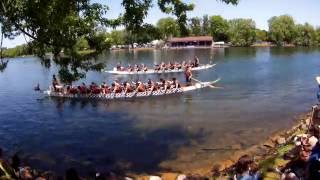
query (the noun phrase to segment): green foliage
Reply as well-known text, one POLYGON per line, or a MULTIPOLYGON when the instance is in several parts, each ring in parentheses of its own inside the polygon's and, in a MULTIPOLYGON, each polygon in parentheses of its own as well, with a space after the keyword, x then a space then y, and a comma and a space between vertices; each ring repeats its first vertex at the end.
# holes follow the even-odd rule
POLYGON ((110 40, 112 45, 123 45, 128 43, 127 41, 127 37, 128 35, 126 31, 124 30, 113 30, 108 36, 108 37, 110 40))
POLYGON ((303 25, 300 24, 296 25, 295 30, 296 35, 294 41, 295 44, 299 46, 312 46, 317 44, 316 41, 317 38, 316 33, 314 27, 307 23, 303 25))
POLYGON ((194 8, 194 4, 189 4, 185 3, 180 0, 158 0, 158 4, 162 12, 169 14, 174 14, 177 18, 177 22, 179 26, 181 36, 188 36, 189 34, 189 32, 187 26, 187 13, 188 11, 192 11, 194 8))
POLYGON ((13 48, 4 49, 3 52, 3 56, 6 57, 15 57, 19 56, 28 55, 32 54, 31 48, 28 45, 24 44, 25 45, 20 45, 13 48))
POLYGON ((80 38, 79 40, 78 38, 76 45, 75 45, 77 50, 80 51, 86 50, 90 48, 88 42, 85 38, 80 38))
POLYGON ((160 32, 161 38, 166 39, 170 38, 171 37, 176 37, 180 35, 180 31, 179 26, 176 21, 176 20, 170 17, 166 18, 163 18, 158 20, 157 25, 156 25, 160 32))
POLYGON ((69 69, 70 73, 61 73, 64 74, 73 75, 77 78, 77 68, 85 68, 90 67, 83 58, 78 56, 76 50, 77 50, 76 46, 79 38, 93 38, 92 34, 95 34, 95 27, 102 25, 106 26, 110 22, 102 16, 107 12, 107 7, 97 3, 90 3, 90 0, 77 0, 73 1, 55 0, 46 1, 32 0, 2 0, 0 3, 0 23, 4 26, 3 30, 5 37, 12 38, 20 33, 22 33, 33 39, 32 45, 38 56, 44 58, 46 50, 50 49, 54 55, 56 64, 65 70, 69 69), (61 50, 67 51, 73 60, 63 61, 60 56, 59 58, 61 50))
MULTIPOLYGON (((108 19, 104 16, 109 8, 99 3, 93 3, 89 0, 75 0, 71 1, 61 0, 0 0, 0 23, 5 37, 11 39, 22 33, 32 39, 31 45, 33 53, 43 58, 43 62, 46 66, 50 65, 50 61, 44 59, 45 53, 51 51, 54 55, 54 61, 61 69, 59 74, 67 77, 61 77, 62 80, 70 81, 75 80, 84 76, 84 72, 78 72, 81 70, 87 71, 101 66, 93 61, 86 61, 95 55, 90 56, 79 54, 78 50, 83 50, 89 47, 96 50, 93 52, 99 53, 109 47, 112 42, 117 43, 123 43, 123 34, 119 40, 113 37, 117 34, 109 34, 97 31, 97 27, 115 27, 123 24, 126 28, 125 42, 135 42, 133 41, 145 42, 160 36, 167 38, 170 36, 185 36, 189 34, 187 27, 187 12, 194 10, 194 5, 182 2, 181 0, 158 0, 159 8, 166 13, 175 15, 178 20, 167 29, 163 27, 158 29, 143 23, 149 9, 152 5, 152 0, 122 0, 121 4, 125 10, 121 17, 114 19, 108 19), (65 54, 68 58, 60 56, 65 54)), ((237 4, 239 0, 220 0, 224 3, 237 4)), ((203 34, 207 34, 208 21, 206 19, 206 24, 200 32, 203 34)), ((192 33, 199 34, 199 22, 195 22, 197 27, 192 33)), ((16 52, 10 54, 20 54, 20 50, 16 52)))
POLYGON ((125 9, 125 12, 123 16, 122 17, 123 24, 124 24, 127 30, 133 38, 131 39, 131 43, 133 43, 138 35, 138 33, 142 31, 141 29, 142 27, 143 21, 146 16, 148 11, 151 6, 152 0, 124 0, 122 1, 122 5, 125 9))
POLYGON ((140 43, 147 43, 153 41, 151 40, 160 39, 161 37, 161 35, 160 30, 151 24, 144 24, 140 30, 139 32, 139 36, 137 37, 137 41, 135 42, 140 43))
POLYGON ((202 19, 202 20, 201 35, 205 35, 205 36, 210 34, 210 21, 208 15, 204 15, 202 19))
POLYGON ((220 16, 211 16, 210 19, 210 32, 213 37, 214 41, 228 41, 229 37, 228 34, 229 26, 228 21, 224 19, 220 16))
POLYGON ((189 20, 190 22, 190 27, 191 35, 196 36, 202 35, 201 34, 201 20, 202 22, 201 18, 195 17, 194 17, 189 20))
POLYGON ((316 46, 320 46, 320 28, 317 28, 315 31, 315 36, 316 36, 315 40, 315 44, 316 46))
POLYGON ((288 15, 281 15, 283 16, 273 17, 268 21, 269 25, 269 31, 271 40, 278 45, 282 45, 284 43, 292 43, 294 39, 295 35, 295 25, 294 21, 292 17, 288 15))
POLYGON ((256 35, 256 41, 263 41, 261 42, 265 41, 268 41, 268 32, 265 30, 256 29, 255 31, 256 35))
POLYGON ((230 41, 232 45, 237 46, 248 46, 252 45, 255 41, 255 22, 251 19, 234 19, 229 21, 229 31, 230 41))
POLYGON ((109 49, 111 47, 111 43, 107 37, 107 33, 103 32, 96 32, 91 34, 86 38, 86 39, 90 48, 93 49, 94 49, 98 52, 109 49))

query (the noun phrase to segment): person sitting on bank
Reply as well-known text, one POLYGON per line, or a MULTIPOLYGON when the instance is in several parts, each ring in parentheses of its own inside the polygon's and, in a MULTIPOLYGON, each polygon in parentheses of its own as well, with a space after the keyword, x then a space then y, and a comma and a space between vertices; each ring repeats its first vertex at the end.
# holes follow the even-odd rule
POLYGON ((243 155, 237 162, 235 165, 235 169, 236 173, 234 176, 234 180, 258 180, 262 179, 260 174, 258 173, 256 169, 255 164, 252 157, 248 155, 243 155))

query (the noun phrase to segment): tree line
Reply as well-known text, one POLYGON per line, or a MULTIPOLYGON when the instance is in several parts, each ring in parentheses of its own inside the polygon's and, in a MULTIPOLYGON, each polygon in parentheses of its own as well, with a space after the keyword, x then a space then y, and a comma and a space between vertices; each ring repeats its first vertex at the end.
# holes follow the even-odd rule
POLYGON ((167 40, 172 37, 197 36, 212 36, 214 41, 221 41, 228 42, 234 46, 250 46, 257 42, 270 42, 278 46, 283 46, 289 44, 299 46, 320 46, 320 28, 316 28, 308 23, 298 25, 290 15, 284 15, 272 17, 268 21, 269 31, 263 30, 256 28, 256 23, 251 19, 246 19, 240 18, 228 20, 218 15, 211 16, 205 15, 202 17, 195 17, 188 19, 184 30, 181 30, 176 18, 168 17, 159 19, 155 25, 151 24, 144 24, 137 33, 137 36, 132 36, 128 29, 118 30, 113 30, 109 32, 104 31, 99 33, 106 44, 105 46, 130 44, 133 42, 141 44, 142 43, 147 43, 157 39, 167 40))
MULTIPOLYGON (((12 39, 21 34, 32 40, 28 43, 32 48, 32 53, 40 57, 47 68, 52 61, 45 59, 45 53, 49 51, 54 55, 53 62, 58 65, 60 79, 64 82, 71 82, 76 80, 85 76, 86 72, 90 70, 102 70, 104 63, 96 61, 91 61, 102 51, 109 48, 113 44, 124 44, 143 43, 155 39, 167 39, 173 36, 204 35, 212 35, 215 41, 226 41, 231 43, 236 46, 248 46, 258 40, 269 40, 279 45, 287 43, 292 43, 305 46, 315 45, 319 45, 319 29, 316 29, 308 24, 300 25, 296 25, 291 16, 283 16, 271 18, 269 21, 270 30, 267 32, 257 29, 253 20, 249 19, 240 19, 226 20, 219 16, 204 16, 200 18, 196 17, 192 18, 187 17, 188 12, 193 10, 195 5, 181 0, 120 0, 119 2, 124 10, 117 18, 108 18, 107 13, 109 9, 108 5, 95 2, 88 0, 75 0, 71 1, 55 0, 46 1, 32 0, 0 0, 0 21, 1 43, 3 37, 12 39), (151 7, 158 7, 162 12, 175 17, 160 19, 156 25, 145 23, 144 21, 151 7), (115 30, 109 33, 106 29, 114 29, 120 26, 125 27, 125 29, 119 31, 115 30), (85 49, 93 49, 92 53, 80 53, 85 49)), ((224 3, 235 5, 239 4, 239 0, 218 0, 224 3)), ((20 49, 16 51, 9 49, 13 52, 19 53, 20 49)), ((6 54, 15 54, 7 51, 6 54)), ((2 51, 2 42, 0 48, 2 51)))
MULTIPOLYGON (((74 49, 78 51, 84 51, 92 48, 102 50, 110 48, 113 45, 125 45, 130 44, 133 42, 141 44, 150 42, 153 40, 159 39, 166 40, 172 37, 193 36, 212 36, 215 42, 220 41, 228 42, 234 46, 250 46, 256 42, 271 42, 276 45, 281 46, 288 44, 292 44, 298 46, 320 46, 320 28, 316 28, 307 23, 303 24, 296 24, 293 18, 288 15, 275 16, 268 20, 269 31, 258 29, 253 19, 243 19, 241 18, 228 20, 218 15, 211 16, 205 15, 202 17, 195 17, 188 19, 185 28, 182 33, 177 20, 175 18, 169 17, 159 19, 155 25, 151 24, 143 24, 136 33, 138 35, 132 36, 129 29, 117 30, 113 30, 109 32, 105 29, 101 28, 95 31, 95 35, 89 38, 82 37, 77 40, 74 49)), ((4 50, 3 56, 7 57, 14 57, 34 53, 32 46, 32 44, 27 45, 22 45, 4 50)))

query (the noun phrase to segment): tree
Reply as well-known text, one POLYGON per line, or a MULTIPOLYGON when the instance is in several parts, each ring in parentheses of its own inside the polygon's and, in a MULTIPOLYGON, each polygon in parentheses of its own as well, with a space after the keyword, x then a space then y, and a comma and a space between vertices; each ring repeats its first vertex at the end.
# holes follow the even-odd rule
POLYGON ((281 15, 283 16, 273 17, 268 21, 269 25, 269 32, 271 40, 278 45, 283 45, 283 43, 292 43, 295 36, 295 23, 292 17, 288 15, 281 15))
POLYGON ((209 35, 210 33, 210 23, 208 15, 204 15, 202 19, 201 36, 202 35, 209 35))
POLYGON ((315 40, 315 44, 316 46, 320 46, 320 28, 317 28, 315 31, 315 37, 316 35, 315 40))
MULTIPOLYGON (((180 31, 180 34, 181 36, 185 36, 189 35, 189 32, 187 28, 187 13, 188 11, 192 11, 194 8, 194 4, 190 4, 184 3, 180 0, 158 0, 158 5, 162 12, 169 14, 172 14, 176 16, 180 31)), ((239 0, 220 0, 220 1, 228 4, 232 4, 234 5, 238 4, 239 0)))
POLYGON ((126 29, 132 37, 133 42, 132 40, 131 44, 133 44, 137 37, 139 31, 141 31, 142 25, 144 20, 147 15, 148 11, 151 6, 152 0, 124 0, 122 1, 122 5, 125 9, 125 13, 122 17, 123 24, 125 25, 126 29))
POLYGON ((232 45, 237 46, 249 46, 253 44, 255 40, 255 31, 256 27, 255 26, 255 22, 251 19, 234 19, 229 21, 229 31, 230 41, 232 45))
POLYGON ((77 50, 80 51, 86 50, 90 48, 88 42, 85 38, 82 38, 78 39, 77 44, 76 42, 76 46, 75 44, 77 50))
POLYGON ((268 32, 265 30, 256 29, 255 31, 256 35, 256 41, 268 41, 268 32))
POLYGON ((123 45, 128 43, 127 40, 127 36, 128 36, 126 31, 124 30, 113 30, 108 36, 108 37, 110 40, 112 45, 123 45))
POLYGON ((85 72, 78 71, 81 69, 85 71, 101 66, 92 61, 89 61, 87 56, 81 56, 76 51, 75 47, 79 38, 89 36, 90 34, 94 34, 95 29, 98 25, 102 25, 106 26, 112 22, 103 17, 107 10, 107 7, 97 3, 90 3, 90 0, 76 0, 72 1, 56 0, 45 1, 31 0, 1 0, 0 5, 0 22, 3 26, 4 37, 13 38, 21 33, 29 37, 33 40, 33 45, 36 50, 38 56, 43 58, 43 61, 49 61, 44 59, 46 51, 49 47, 54 55, 54 60, 60 68, 59 74, 62 81, 68 82, 76 80, 85 75, 85 72), (59 53, 63 50, 66 56, 62 57, 59 53))
POLYGON ((190 19, 190 30, 192 35, 197 36, 201 35, 201 19, 197 17, 194 17, 190 19))
POLYGON ((160 39, 161 37, 161 35, 159 29, 154 26, 151 24, 144 24, 141 28, 140 32, 139 33, 139 37, 138 35, 137 42, 140 43, 147 43, 153 41, 151 40, 160 39))
POLYGON ((157 25, 156 25, 160 32, 161 36, 163 39, 167 39, 171 37, 176 37, 180 35, 179 25, 177 24, 176 20, 170 17, 166 18, 163 18, 158 20, 157 25))
MULTIPOLYGON (((121 17, 114 19, 109 19, 105 17, 108 7, 98 3, 93 3, 89 0, 74 0, 70 1, 62 0, 0 0, 0 23, 2 26, 2 32, 6 38, 13 38, 22 33, 32 39, 32 46, 39 57, 42 57, 44 64, 50 64, 50 60, 44 59, 45 53, 49 50, 54 54, 54 61, 60 68, 59 73, 61 81, 68 82, 74 81, 85 76, 86 71, 91 70, 100 70, 103 64, 88 60, 107 47, 108 42, 104 41, 100 32, 96 32, 96 28, 101 26, 106 27, 115 27, 121 24, 126 26, 129 32, 129 38, 135 40, 149 9, 152 5, 152 0, 122 0, 121 3, 125 10, 121 17), (96 54, 90 54, 82 55, 78 53, 76 47, 79 38, 85 38, 88 42, 89 46, 96 48, 96 54)), ((194 5, 182 2, 181 0, 158 0, 159 7, 164 13, 173 14, 176 16, 180 31, 183 36, 189 34, 186 27, 187 19, 187 12, 193 10, 194 5)), ((239 0, 220 0, 224 3, 237 4, 239 0)))
POLYGON ((294 39, 294 43, 299 46, 312 46, 316 44, 316 34, 315 30, 313 26, 307 23, 303 24, 305 25, 298 24, 295 28, 296 35, 294 39))
POLYGON ((220 16, 211 16, 210 19, 210 32, 213 37, 214 41, 228 41, 229 37, 228 36, 228 32, 229 26, 228 21, 224 19, 220 16))
POLYGON ((179 27, 181 36, 188 36, 189 34, 189 32, 187 28, 187 13, 188 11, 192 11, 194 8, 194 4, 189 4, 181 2, 183 1, 177 0, 158 0, 158 4, 161 10, 166 13, 168 14, 170 13, 174 14, 177 18, 177 20, 179 27))

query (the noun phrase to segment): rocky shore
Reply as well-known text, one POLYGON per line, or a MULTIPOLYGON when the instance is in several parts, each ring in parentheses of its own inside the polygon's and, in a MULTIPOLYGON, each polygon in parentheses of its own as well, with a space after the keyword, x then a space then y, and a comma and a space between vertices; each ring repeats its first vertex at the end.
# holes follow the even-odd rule
MULTIPOLYGON (((174 180, 193 179, 197 180, 206 179, 229 179, 235 175, 235 168, 239 159, 245 155, 249 155, 253 157, 255 162, 258 166, 259 174, 265 179, 280 179, 281 174, 283 174, 280 170, 288 165, 292 159, 285 158, 286 155, 298 147, 295 143, 297 137, 301 137, 301 134, 307 134, 310 126, 311 118, 311 113, 307 113, 299 118, 299 119, 292 128, 276 133, 262 143, 255 145, 245 150, 240 150, 236 152, 226 160, 220 162, 214 163, 210 166, 197 169, 193 169, 183 172, 159 172, 151 174, 141 174, 121 173, 121 175, 110 172, 107 177, 113 177, 116 179, 120 179, 157 180, 174 180)), ((46 172, 38 175, 41 179, 46 179, 46 172)), ((28 168, 24 167, 24 174, 28 174, 28 168)), ((20 174, 16 175, 20 177, 20 174)), ((81 179, 87 179, 86 177, 81 179)))
POLYGON ((308 131, 308 127, 310 123, 311 117, 311 112, 310 112, 299 117, 297 121, 292 128, 275 133, 271 136, 265 141, 259 144, 253 146, 245 150, 242 150, 235 153, 228 159, 223 161, 212 164, 212 166, 208 167, 204 167, 200 169, 196 169, 190 170, 190 173, 182 172, 164 172, 158 173, 151 175, 143 174, 145 175, 131 175, 133 178, 142 180, 153 179, 176 180, 185 177, 193 177, 196 179, 229 179, 234 173, 234 167, 240 157, 244 155, 248 154, 254 157, 255 162, 259 165, 259 170, 262 175, 263 179, 280 179, 280 173, 276 171, 291 161, 286 159, 282 157, 294 148, 293 140, 297 135, 304 134, 308 131))

